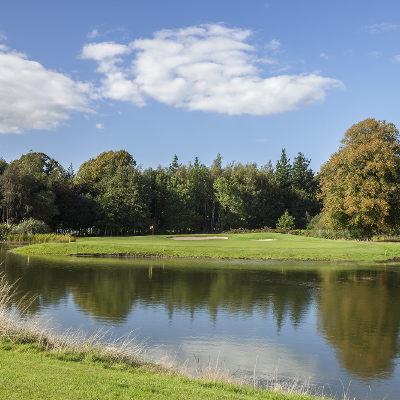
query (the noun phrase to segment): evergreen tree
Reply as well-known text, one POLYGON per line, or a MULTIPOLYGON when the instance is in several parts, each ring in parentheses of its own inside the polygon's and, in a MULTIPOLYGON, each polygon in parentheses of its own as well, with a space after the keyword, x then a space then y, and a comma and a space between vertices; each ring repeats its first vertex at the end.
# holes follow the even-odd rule
POLYGON ((292 182, 292 168, 290 163, 290 159, 287 158, 286 154, 285 149, 282 149, 281 159, 277 161, 275 168, 274 174, 275 180, 279 186, 283 188, 287 188, 291 186, 292 182))

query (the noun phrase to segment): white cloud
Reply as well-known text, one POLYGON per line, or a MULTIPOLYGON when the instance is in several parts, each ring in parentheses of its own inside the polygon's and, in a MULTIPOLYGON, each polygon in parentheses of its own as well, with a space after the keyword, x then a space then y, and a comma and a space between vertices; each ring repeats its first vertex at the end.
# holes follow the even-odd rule
POLYGON ((374 34, 384 32, 388 32, 397 30, 399 27, 399 25, 388 23, 383 23, 379 24, 376 24, 369 26, 364 27, 364 29, 368 31, 369 33, 374 34))
POLYGON ((264 142, 268 140, 264 138, 263 138, 259 139, 255 139, 256 142, 264 142))
POLYGON ((97 61, 101 61, 114 58, 114 57, 125 54, 129 54, 132 50, 128 46, 124 45, 117 44, 114 42, 104 42, 102 43, 93 43, 84 45, 80 57, 84 59, 93 59, 97 61))
POLYGON ((99 36, 99 33, 97 29, 93 29, 90 33, 87 34, 87 38, 92 39, 97 36, 99 36))
POLYGON ((28 60, 25 54, 12 51, 0 44, 0 133, 21 133, 25 130, 32 129, 43 129, 48 130, 53 129, 69 118, 70 113, 74 111, 93 112, 90 108, 87 96, 91 89, 90 84, 74 81, 65 75, 57 72, 45 69, 40 63, 28 60))
POLYGON ((279 47, 281 43, 278 40, 274 39, 272 40, 266 45, 265 44, 265 49, 270 50, 275 50, 279 48, 277 47, 279 47))
MULTIPOLYGON (((326 90, 334 88, 344 88, 343 83, 335 79, 325 78, 313 73, 306 75, 284 75, 263 79, 259 76, 260 72, 256 64, 274 61, 259 59, 256 54, 256 48, 245 41, 253 34, 250 30, 230 29, 218 24, 195 26, 178 30, 162 30, 155 33, 153 39, 139 39, 125 46, 111 42, 86 44, 82 49, 81 58, 94 59, 98 64, 97 72, 104 74, 99 94, 104 97, 131 102, 139 106, 145 105, 147 99, 153 99, 172 106, 193 110, 209 111, 230 114, 248 114, 259 115, 272 114, 296 109, 325 99, 326 90), (132 51, 135 55, 129 68, 121 64, 132 51)), ((272 46, 278 46, 278 41, 272 41, 272 46)))
POLYGON ((96 128, 99 129, 104 129, 105 127, 103 123, 96 123, 96 128))
POLYGON ((7 40, 7 36, 6 36, 4 31, 2 30, 0 30, 0 41, 2 41, 7 40))
POLYGON ((372 51, 374 52, 371 52, 367 55, 374 58, 378 58, 378 57, 382 56, 382 53, 377 51, 372 51))
POLYGON ((400 62, 400 54, 398 55, 396 55, 393 59, 394 62, 400 62))
POLYGON ((325 59, 328 60, 329 58, 329 56, 324 53, 322 53, 321 52, 320 57, 325 59))

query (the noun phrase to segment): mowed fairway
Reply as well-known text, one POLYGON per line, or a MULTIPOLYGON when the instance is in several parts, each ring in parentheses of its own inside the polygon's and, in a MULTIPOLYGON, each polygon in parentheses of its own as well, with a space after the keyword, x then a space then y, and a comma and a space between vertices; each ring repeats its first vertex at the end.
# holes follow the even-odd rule
MULTIPOLYGON (((66 243, 55 243, 37 244, 15 249, 16 253, 25 254, 70 255, 98 255, 184 257, 224 258, 231 259, 272 259, 359 261, 377 261, 392 260, 400 257, 400 243, 386 242, 366 242, 322 239, 275 233, 253 233, 249 234, 213 235, 213 236, 228 237, 228 239, 186 240, 173 240, 170 235, 141 236, 129 237, 112 237, 78 238, 76 242, 66 243), (262 239, 275 239, 268 241, 258 241, 262 239)), ((192 238, 200 236, 204 237, 208 235, 191 235, 192 238)))

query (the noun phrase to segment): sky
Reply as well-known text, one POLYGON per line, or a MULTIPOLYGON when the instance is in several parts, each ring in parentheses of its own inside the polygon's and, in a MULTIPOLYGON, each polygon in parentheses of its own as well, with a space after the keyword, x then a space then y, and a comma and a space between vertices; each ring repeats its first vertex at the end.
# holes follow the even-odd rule
POLYGON ((114 1, 89 0, 81 1, 2 0, 0 16, 0 156, 9 162, 30 151, 42 152, 55 159, 67 169, 71 163, 76 172, 82 163, 105 151, 126 149, 143 168, 168 167, 176 153, 180 163, 194 162, 195 157, 209 167, 220 152, 224 166, 228 162, 256 163, 260 168, 270 160, 275 164, 284 148, 291 161, 301 152, 311 161, 310 167, 316 172, 338 148, 346 130, 366 117, 393 123, 400 129, 399 97, 400 89, 400 2, 395 0, 363 1, 321 0, 204 0, 197 2, 176 0, 114 1))

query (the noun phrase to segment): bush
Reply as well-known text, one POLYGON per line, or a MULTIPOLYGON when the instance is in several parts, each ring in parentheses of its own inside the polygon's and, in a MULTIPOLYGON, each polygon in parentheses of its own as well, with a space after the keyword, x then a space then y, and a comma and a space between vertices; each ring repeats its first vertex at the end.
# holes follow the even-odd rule
POLYGON ((347 229, 335 230, 328 227, 325 223, 326 214, 320 213, 312 218, 310 222, 307 226, 307 229, 311 236, 316 238, 335 239, 346 239, 348 240, 361 238, 365 235, 359 230, 353 230, 351 231, 347 229))
POLYGON ((19 235, 25 235, 46 234, 51 233, 51 229, 50 228, 47 224, 42 221, 36 220, 32 218, 29 219, 22 222, 15 228, 14 232, 19 235))
POLYGON ((0 240, 6 240, 6 238, 9 234, 13 233, 16 227, 17 226, 13 224, 1 223, 0 226, 0 240))
POLYGON ((288 231, 293 229, 295 225, 295 218, 289 215, 288 211, 286 210, 285 212, 278 220, 276 227, 277 230, 288 231))

